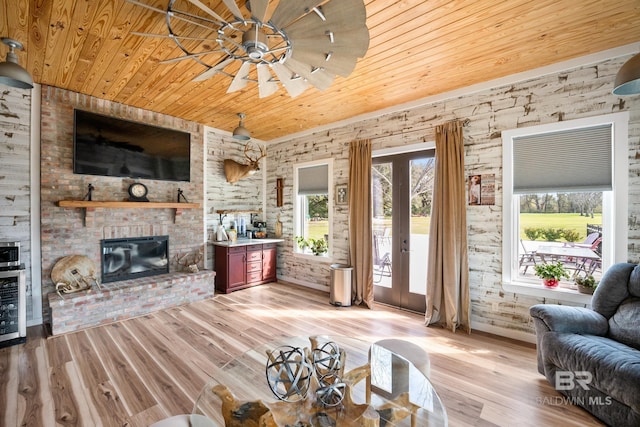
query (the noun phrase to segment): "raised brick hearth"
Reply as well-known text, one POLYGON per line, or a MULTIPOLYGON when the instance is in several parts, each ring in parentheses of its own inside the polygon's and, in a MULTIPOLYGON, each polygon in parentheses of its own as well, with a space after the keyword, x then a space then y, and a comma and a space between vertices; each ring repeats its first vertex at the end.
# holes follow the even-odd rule
POLYGON ((172 273, 137 279, 104 284, 101 290, 94 286, 91 290, 74 293, 59 295, 51 292, 48 297, 51 314, 51 332, 53 336, 74 331, 85 328, 102 325, 129 318, 143 315, 155 311, 208 298, 214 295, 215 271, 203 271, 196 273, 172 273))

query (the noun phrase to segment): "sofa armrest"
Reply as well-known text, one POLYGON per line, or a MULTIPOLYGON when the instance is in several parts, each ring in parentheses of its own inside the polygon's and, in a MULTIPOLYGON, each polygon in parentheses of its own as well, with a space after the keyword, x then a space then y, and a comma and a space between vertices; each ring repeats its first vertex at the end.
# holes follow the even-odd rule
POLYGON ((587 308, 558 305, 537 304, 530 308, 530 313, 534 320, 537 334, 548 331, 583 334, 603 336, 607 334, 608 330, 608 322, 606 318, 597 312, 587 308))
POLYGON ((604 336, 608 330, 608 323, 605 317, 593 310, 581 307, 576 307, 557 305, 538 304, 530 307, 530 314, 534 322, 536 334, 538 371, 542 374, 546 376, 544 368, 544 357, 541 344, 542 338, 546 333, 551 331, 560 332, 604 336))

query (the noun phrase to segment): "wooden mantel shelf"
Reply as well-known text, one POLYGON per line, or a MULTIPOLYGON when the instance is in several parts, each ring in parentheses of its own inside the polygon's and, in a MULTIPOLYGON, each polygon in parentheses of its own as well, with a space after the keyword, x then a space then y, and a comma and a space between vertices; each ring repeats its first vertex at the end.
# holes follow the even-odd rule
POLYGON ((70 208, 136 208, 141 209, 161 208, 184 209, 195 209, 200 208, 200 204, 198 203, 157 202, 140 202, 118 201, 91 201, 69 200, 62 200, 57 202, 59 207, 70 208))
POLYGON ((73 200, 61 200, 57 202, 58 206, 64 208, 82 208, 83 212, 83 222, 84 226, 93 222, 93 213, 97 208, 106 209, 174 209, 174 224, 181 215, 183 209, 196 209, 200 208, 200 203, 157 202, 140 202, 118 201, 95 201, 73 200))

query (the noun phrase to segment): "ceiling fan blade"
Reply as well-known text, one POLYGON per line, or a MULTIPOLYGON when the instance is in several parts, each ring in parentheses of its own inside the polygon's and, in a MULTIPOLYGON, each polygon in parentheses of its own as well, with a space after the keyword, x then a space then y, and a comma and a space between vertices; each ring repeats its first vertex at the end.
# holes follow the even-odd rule
POLYGON ((167 11, 155 7, 136 0, 125 0, 129 3, 143 7, 165 15, 166 15, 167 11))
POLYGON ((259 97, 262 98, 270 96, 278 90, 278 86, 277 82, 272 79, 272 76, 267 65, 265 64, 258 64, 257 67, 258 80, 259 90, 259 97))
POLYGON ((244 88, 247 83, 247 77, 250 71, 251 62, 243 62, 241 66, 228 89, 227 92, 228 93, 234 92, 244 88))
POLYGON ((190 2, 194 5, 210 15, 219 21, 223 23, 226 23, 226 21, 211 9, 200 1, 198 0, 187 0, 190 2))
POLYGON ((232 58, 227 58, 221 62, 199 75, 194 78, 193 81, 202 81, 210 78, 221 71, 225 67, 229 64, 235 60, 232 58))
POLYGON ((161 64, 164 64, 182 61, 183 60, 201 56, 213 53, 217 53, 222 52, 224 51, 219 49, 217 50, 212 50, 208 51, 189 54, 187 54, 183 56, 172 58, 166 59, 158 62, 161 64))
POLYGON ((318 15, 314 13, 310 13, 302 17, 298 20, 283 28, 291 38, 305 36, 309 37, 307 34, 324 35, 326 31, 341 32, 345 32, 362 28, 366 28, 366 9, 362 0, 334 0, 323 5, 321 9, 324 16, 325 20, 320 19, 318 15))
MULTIPOLYGON (((211 28, 207 26, 195 21, 191 19, 186 18, 185 16, 190 17, 196 17, 193 15, 189 14, 179 11, 175 11, 171 16, 172 18, 176 19, 210 30, 211 28)), ((166 16, 168 11, 157 8, 136 0, 125 0, 128 2, 151 10, 166 16)), ((218 23, 204 18, 197 17, 206 21, 211 22, 218 23)))
POLYGON ((369 43, 369 33, 367 27, 362 27, 358 29, 345 32, 340 30, 334 31, 330 34, 326 34, 325 31, 314 33, 315 32, 303 33, 288 33, 294 50, 299 49, 313 51, 319 53, 326 53, 330 52, 360 57, 364 57, 368 49, 369 43))
POLYGON ((163 38, 175 39, 174 38, 186 40, 196 40, 203 41, 210 40, 210 38, 201 37, 197 37, 181 36, 173 34, 164 34, 146 33, 133 31, 129 33, 133 35, 148 37, 163 38))
POLYGON ((282 28, 304 15, 308 13, 314 8, 321 4, 326 0, 280 0, 280 1, 273 14, 271 20, 277 27, 282 28))
POLYGON ((237 19, 242 20, 244 19, 242 13, 236 3, 235 0, 222 0, 225 5, 237 19))
POLYGON ((353 72, 358 58, 352 55, 332 54, 329 60, 326 60, 326 55, 323 53, 318 53, 309 51, 293 50, 292 53, 291 58, 303 63, 316 67, 322 68, 331 73, 345 77, 347 77, 353 72))
POLYGON ((308 85, 302 77, 292 78, 292 74, 290 70, 286 68, 283 64, 277 62, 270 65, 287 91, 292 98, 296 97, 306 90, 308 85))
POLYGON ((265 22, 269 1, 267 0, 251 0, 247 2, 250 6, 251 16, 260 21, 261 22, 265 22))
POLYGON ((313 67, 307 64, 302 63, 292 58, 288 58, 283 65, 293 72, 303 77, 306 81, 320 90, 324 90, 330 87, 334 80, 335 76, 325 70, 319 69, 313 67))

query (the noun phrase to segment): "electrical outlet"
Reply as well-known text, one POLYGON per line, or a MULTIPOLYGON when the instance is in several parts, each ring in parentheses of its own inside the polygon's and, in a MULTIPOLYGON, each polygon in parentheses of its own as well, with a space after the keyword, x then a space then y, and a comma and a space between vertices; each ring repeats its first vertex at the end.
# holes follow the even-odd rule
POLYGON ((497 302, 493 302, 492 305, 492 311, 495 312, 499 311, 500 307, 499 309, 499 303, 497 302))

